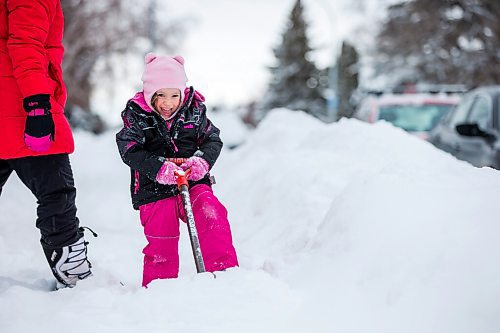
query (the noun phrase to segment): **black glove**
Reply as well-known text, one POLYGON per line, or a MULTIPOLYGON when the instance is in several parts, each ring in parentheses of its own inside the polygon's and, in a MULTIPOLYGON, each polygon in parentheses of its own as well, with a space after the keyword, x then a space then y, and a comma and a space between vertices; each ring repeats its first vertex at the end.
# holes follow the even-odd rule
POLYGON ((23 107, 27 113, 27 117, 25 125, 24 140, 28 148, 35 152, 44 152, 48 150, 54 140, 55 132, 55 127, 51 112, 50 95, 46 94, 38 94, 24 98, 23 103, 23 107))

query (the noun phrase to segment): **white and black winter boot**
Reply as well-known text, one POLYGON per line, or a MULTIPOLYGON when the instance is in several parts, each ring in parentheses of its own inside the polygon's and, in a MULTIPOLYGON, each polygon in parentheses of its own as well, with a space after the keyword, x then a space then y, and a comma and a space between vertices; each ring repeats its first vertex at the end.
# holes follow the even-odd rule
POLYGON ((92 276, 91 270, 91 265, 87 258, 87 243, 83 236, 77 241, 70 245, 55 249, 44 249, 45 255, 52 270, 53 274, 57 280, 56 289, 66 288, 67 287, 71 288, 75 286, 78 281, 86 278, 92 276))

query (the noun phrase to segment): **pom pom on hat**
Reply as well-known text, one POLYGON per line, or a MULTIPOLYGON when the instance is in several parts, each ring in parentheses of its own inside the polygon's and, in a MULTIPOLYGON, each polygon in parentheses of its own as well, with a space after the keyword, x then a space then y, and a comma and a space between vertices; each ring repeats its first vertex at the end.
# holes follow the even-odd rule
POLYGON ((184 58, 178 55, 173 57, 157 55, 153 53, 148 53, 145 57, 145 68, 142 76, 144 97, 145 97, 146 102, 151 109, 154 109, 151 103, 151 99, 156 91, 163 88, 174 88, 179 89, 181 96, 181 103, 184 99, 184 91, 186 87, 187 77, 184 68, 184 58))

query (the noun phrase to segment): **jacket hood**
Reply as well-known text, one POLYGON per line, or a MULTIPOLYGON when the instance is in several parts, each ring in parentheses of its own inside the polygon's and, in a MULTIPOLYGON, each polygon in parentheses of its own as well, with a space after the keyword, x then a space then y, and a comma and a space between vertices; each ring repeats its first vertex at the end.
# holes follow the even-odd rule
POLYGON ((145 111, 148 112, 153 112, 153 111, 146 102, 145 99, 143 91, 139 91, 141 92, 137 92, 129 101, 130 103, 130 101, 135 103, 145 111))

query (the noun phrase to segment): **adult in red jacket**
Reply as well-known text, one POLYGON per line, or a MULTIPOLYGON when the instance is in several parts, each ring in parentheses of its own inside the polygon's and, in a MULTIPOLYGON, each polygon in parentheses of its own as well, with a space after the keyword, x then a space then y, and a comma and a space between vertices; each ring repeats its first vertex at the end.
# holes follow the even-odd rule
POLYGON ((68 154, 74 151, 74 143, 70 127, 64 115, 64 107, 66 100, 66 90, 62 77, 61 65, 64 51, 62 43, 64 20, 60 0, 0 0, 0 102, 0 193, 10 174, 15 171, 21 180, 32 192, 38 200, 37 218, 36 225, 41 231, 41 243, 50 266, 59 286, 74 286, 77 281, 91 275, 89 263, 86 256, 86 246, 76 213, 75 198, 76 193, 68 154))

